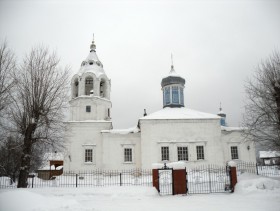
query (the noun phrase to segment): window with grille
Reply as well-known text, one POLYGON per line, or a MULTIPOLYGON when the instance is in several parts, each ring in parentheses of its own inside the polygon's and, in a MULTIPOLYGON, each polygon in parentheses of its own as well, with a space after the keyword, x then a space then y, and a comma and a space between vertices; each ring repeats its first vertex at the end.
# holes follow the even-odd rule
POLYGON ((197 156, 197 160, 204 160, 204 147, 202 146, 196 146, 197 156))
POLYGON ((164 105, 166 105, 170 104, 170 87, 165 87, 164 90, 164 105))
POLYGON ((125 148, 124 151, 124 162, 132 162, 132 149, 130 148, 125 148))
POLYGON ((169 158, 169 147, 161 147, 161 155, 162 161, 163 161, 167 160, 168 162, 169 158))
POLYGON ((91 112, 91 106, 86 106, 86 112, 91 112))
POLYGON ((91 78, 86 78, 85 84, 93 84, 93 79, 91 78))
POLYGON ((237 146, 232 146, 231 149, 231 155, 232 159, 238 159, 238 150, 237 146))
POLYGON ((172 89, 172 103, 177 104, 179 104, 179 92, 178 94, 179 90, 178 92, 178 86, 173 86, 172 89))
POLYGON ((185 160, 183 161, 188 161, 188 148, 186 147, 177 147, 178 159, 178 161, 185 160))
POLYGON ((85 149, 85 162, 93 162, 93 149, 85 149))

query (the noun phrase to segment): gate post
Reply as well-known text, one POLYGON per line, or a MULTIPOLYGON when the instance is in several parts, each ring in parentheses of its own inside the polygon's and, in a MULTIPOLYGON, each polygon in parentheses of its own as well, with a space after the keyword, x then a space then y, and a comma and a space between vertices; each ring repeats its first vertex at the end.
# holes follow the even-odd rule
POLYGON ((177 169, 173 170, 173 195, 180 194, 186 194, 187 192, 186 175, 186 170, 185 168, 183 169, 177 169))
POLYGON ((230 161, 228 164, 229 168, 230 184, 230 186, 233 193, 234 191, 235 186, 237 183, 237 178, 236 163, 234 161, 230 161))
POLYGON ((155 187, 159 193, 159 173, 158 169, 153 169, 152 171, 153 183, 153 187, 155 187))

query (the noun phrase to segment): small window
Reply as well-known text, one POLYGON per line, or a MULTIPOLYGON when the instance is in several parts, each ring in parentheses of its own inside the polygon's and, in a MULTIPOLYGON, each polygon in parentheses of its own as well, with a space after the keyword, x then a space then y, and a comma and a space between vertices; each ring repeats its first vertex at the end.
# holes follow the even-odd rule
POLYGON ((93 84, 93 79, 91 78, 87 78, 85 82, 85 84, 93 84))
POLYGON ((177 149, 178 157, 178 161, 184 160, 182 161, 188 161, 188 147, 178 147, 177 149))
POLYGON ((108 116, 110 119, 110 109, 108 109, 108 116))
POLYGON ((86 106, 86 112, 91 112, 91 106, 86 106))
POLYGON ((169 161, 169 147, 161 147, 161 160, 164 161, 169 161))
POLYGON ((85 162, 93 162, 93 150, 91 149, 85 149, 85 162))
POLYGON ((197 156, 197 160, 204 160, 204 147, 202 146, 196 146, 197 156))
POLYGON ((238 159, 238 150, 237 146, 232 146, 231 149, 231 155, 232 159, 238 159))
POLYGON ((132 162, 132 149, 130 148, 125 148, 124 151, 124 162, 132 162))

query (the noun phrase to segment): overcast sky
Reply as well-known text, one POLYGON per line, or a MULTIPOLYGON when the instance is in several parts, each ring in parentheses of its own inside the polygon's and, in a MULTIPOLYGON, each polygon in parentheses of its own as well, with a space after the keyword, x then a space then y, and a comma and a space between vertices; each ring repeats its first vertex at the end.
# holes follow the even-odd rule
POLYGON ((257 65, 271 54, 273 50, 280 50, 280 1, 267 0, 259 1, 202 1, 109 1, 45 1, 41 0, 27 1, 0 0, 0 41, 7 39, 9 45, 16 53, 19 60, 33 46, 42 43, 57 51, 63 65, 71 65, 73 74, 77 72, 82 61, 87 57, 93 33, 95 34, 95 42, 97 46, 97 53, 112 84, 111 97, 113 107, 112 112, 114 128, 124 128, 136 125, 139 117, 143 116, 143 109, 146 108, 149 114, 162 108, 161 79, 170 72, 170 56, 172 52, 176 72, 186 79, 185 92, 185 106, 189 108, 210 113, 217 113, 221 101, 223 109, 227 114, 227 123, 231 126, 237 126, 241 125, 245 99, 244 84, 247 78, 251 77, 257 65))

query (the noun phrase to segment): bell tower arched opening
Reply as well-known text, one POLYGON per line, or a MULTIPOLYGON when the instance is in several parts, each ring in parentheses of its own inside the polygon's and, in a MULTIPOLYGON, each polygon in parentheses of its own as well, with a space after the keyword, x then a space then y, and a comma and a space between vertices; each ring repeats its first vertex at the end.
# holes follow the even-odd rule
POLYGON ((102 79, 100 82, 100 95, 99 93, 100 97, 107 97, 105 96, 106 94, 105 90, 106 86, 105 88, 106 84, 105 81, 102 79))
POLYGON ((93 86, 93 77, 89 76, 88 75, 85 79, 85 95, 90 95, 93 91, 94 87, 93 86))
POLYGON ((72 97, 76 98, 74 97, 78 97, 79 91, 79 81, 77 77, 74 81, 73 86, 73 88, 72 97))

